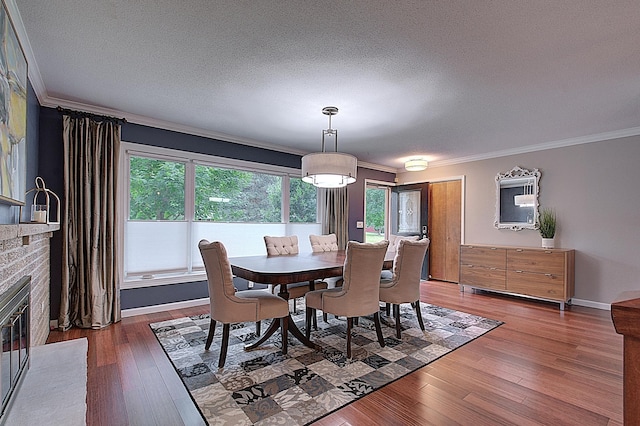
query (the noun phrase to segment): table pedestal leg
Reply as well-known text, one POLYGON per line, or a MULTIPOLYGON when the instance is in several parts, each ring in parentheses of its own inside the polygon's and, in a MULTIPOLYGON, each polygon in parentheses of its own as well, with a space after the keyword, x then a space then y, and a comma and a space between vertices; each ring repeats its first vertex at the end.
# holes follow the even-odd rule
MULTIPOLYGON (((261 345, 273 335, 277 331, 280 326, 280 319, 275 317, 269 327, 261 337, 258 341, 252 343, 245 346, 244 350, 250 350, 255 349, 261 345)), ((312 342, 308 339, 304 335, 299 329, 296 325, 291 316, 290 315, 287 317, 288 329, 289 333, 293 334, 298 340, 306 346, 313 349, 320 349, 320 347, 312 342)))

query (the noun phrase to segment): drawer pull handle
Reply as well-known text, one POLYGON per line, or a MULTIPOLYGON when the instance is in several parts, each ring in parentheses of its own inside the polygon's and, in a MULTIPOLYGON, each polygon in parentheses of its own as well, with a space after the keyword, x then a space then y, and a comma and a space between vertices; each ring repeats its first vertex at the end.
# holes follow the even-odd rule
POLYGON ((545 253, 550 254, 554 253, 553 252, 548 250, 545 250, 545 253))
POLYGON ((495 247, 491 247, 491 250, 497 250, 497 248, 495 247))
POLYGON ((516 252, 521 252, 524 250, 522 249, 516 249, 516 252))
POLYGON ((519 273, 523 273, 523 271, 521 270, 517 270, 514 272, 519 273))
POLYGON ((551 278, 553 277, 553 275, 549 273, 545 273, 544 275, 551 278))
POLYGON ((498 268, 492 267, 491 266, 490 270, 495 270, 498 268))

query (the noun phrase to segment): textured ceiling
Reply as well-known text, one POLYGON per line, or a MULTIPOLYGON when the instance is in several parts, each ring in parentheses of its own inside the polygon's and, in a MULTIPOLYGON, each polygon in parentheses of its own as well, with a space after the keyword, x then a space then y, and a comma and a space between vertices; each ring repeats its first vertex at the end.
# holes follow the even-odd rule
POLYGON ((356 156, 365 162, 398 169, 409 156, 419 155, 440 164, 568 144, 640 132, 640 2, 636 0, 596 1, 570 0, 378 1, 130 0, 6 0, 15 3, 28 39, 22 41, 28 53, 31 79, 42 105, 72 107, 126 117, 129 121, 191 131, 256 145, 279 147, 289 152, 304 153, 320 150, 321 129, 327 128, 327 117, 320 113, 323 106, 336 105, 340 111, 332 123, 339 131, 339 150, 356 156))

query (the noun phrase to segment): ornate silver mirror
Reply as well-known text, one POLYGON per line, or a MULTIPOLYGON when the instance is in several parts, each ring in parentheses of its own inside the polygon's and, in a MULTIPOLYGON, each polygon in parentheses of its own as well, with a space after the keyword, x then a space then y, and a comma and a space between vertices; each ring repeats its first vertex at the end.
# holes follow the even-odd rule
POLYGON ((494 225, 498 228, 517 230, 526 229, 537 229, 539 222, 538 200, 540 172, 536 169, 532 170, 523 169, 517 166, 508 172, 504 173, 499 173, 496 177, 496 213, 494 225))

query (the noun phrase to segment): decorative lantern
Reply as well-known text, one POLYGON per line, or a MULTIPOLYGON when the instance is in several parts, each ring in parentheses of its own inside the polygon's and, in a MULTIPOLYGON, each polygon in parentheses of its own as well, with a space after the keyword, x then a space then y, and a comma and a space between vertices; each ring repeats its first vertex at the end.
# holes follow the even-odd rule
MULTIPOLYGON (((60 220, 60 199, 55 193, 47 188, 44 181, 41 177, 36 177, 35 181, 36 187, 31 189, 25 193, 25 198, 29 193, 34 192, 33 202, 31 208, 30 219, 28 223, 58 224, 60 220), (56 201, 56 212, 55 221, 51 216, 51 196, 52 194, 56 201)), ((22 218, 22 205, 20 208, 20 218, 22 218)))

